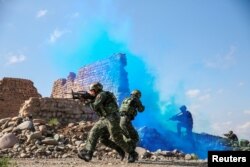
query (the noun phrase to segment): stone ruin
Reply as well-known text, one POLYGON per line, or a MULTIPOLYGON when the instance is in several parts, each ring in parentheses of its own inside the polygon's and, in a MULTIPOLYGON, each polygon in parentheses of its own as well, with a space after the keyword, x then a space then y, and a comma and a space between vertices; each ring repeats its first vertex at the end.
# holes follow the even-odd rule
POLYGON ((125 70, 126 62, 126 58, 125 54, 116 54, 108 58, 83 67, 79 71, 76 76, 72 71, 66 79, 59 79, 54 82, 51 98, 42 98, 33 85, 33 82, 25 79, 9 78, 4 78, 0 83, 0 118, 3 118, 17 116, 19 111, 20 116, 32 115, 35 118, 41 118, 47 121, 53 118, 57 118, 59 122, 65 124, 68 123, 82 120, 89 121, 93 121, 98 118, 95 113, 81 102, 76 100, 72 100, 70 94, 64 94, 72 91, 87 90, 89 84, 99 81, 104 85, 104 89, 113 92, 116 96, 119 104, 125 96, 129 95, 129 89, 127 73, 125 70))
POLYGON ((112 56, 108 58, 83 67, 79 70, 77 74, 70 72, 67 78, 62 78, 55 81, 53 87, 51 97, 56 98, 68 98, 72 96, 68 94, 72 90, 77 91, 84 90, 88 90, 89 85, 94 82, 101 82, 106 90, 113 92, 117 98, 119 105, 123 99, 129 95, 129 89, 128 76, 125 67, 127 62, 126 59, 126 55, 120 53, 112 56))
POLYGON ((82 121, 80 120, 89 121, 94 121, 98 118, 94 111, 89 108, 91 107, 89 107, 82 102, 77 100, 61 98, 38 98, 34 97, 27 100, 26 100, 24 104, 21 107, 19 113, 20 116, 25 117, 32 115, 33 118, 39 118, 44 119, 48 123, 51 119, 55 118, 62 124, 66 124, 71 122, 82 121))
POLYGON ((3 78, 0 82, 0 118, 11 117, 18 115, 18 112, 22 103, 26 100, 27 100, 31 97, 41 97, 34 85, 32 81, 26 79, 10 78, 3 78))

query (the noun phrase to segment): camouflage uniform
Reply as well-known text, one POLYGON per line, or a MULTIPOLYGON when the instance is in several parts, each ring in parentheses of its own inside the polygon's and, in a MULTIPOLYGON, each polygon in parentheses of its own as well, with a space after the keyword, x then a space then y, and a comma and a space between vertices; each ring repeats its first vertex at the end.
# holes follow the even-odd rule
POLYGON ((223 135, 226 136, 230 144, 230 145, 234 146, 235 145, 239 145, 239 143, 237 135, 234 133, 232 132, 234 131, 229 131, 229 133, 223 135))
POLYGON ((120 122, 120 126, 124 132, 127 139, 127 141, 131 143, 134 149, 135 149, 136 146, 139 140, 139 136, 138 133, 134 127, 133 128, 132 122, 137 114, 138 110, 139 112, 143 112, 144 111, 144 107, 139 98, 141 98, 132 94, 131 97, 129 97, 124 99, 120 108, 120 113, 121 117, 120 122), (130 103, 128 104, 125 103, 130 103), (125 105, 130 105, 128 106, 125 105))
POLYGON ((123 134, 122 130, 119 125, 119 121, 120 119, 118 115, 118 106, 116 102, 116 100, 113 94, 109 92, 104 91, 100 91, 96 97, 94 102, 90 103, 90 107, 100 116, 100 118, 95 124, 89 133, 88 136, 85 147, 84 151, 88 153, 82 153, 89 156, 85 157, 81 155, 81 152, 79 157, 87 161, 91 160, 93 152, 94 152, 98 139, 100 138, 102 143, 108 146, 117 150, 118 147, 122 148, 122 150, 123 150, 131 155, 132 155, 132 161, 134 162, 136 152, 134 151, 132 146, 125 142, 123 138, 123 134), (110 136, 112 140, 109 139, 109 134, 110 136))
POLYGON ((229 139, 233 141, 234 141, 238 142, 238 138, 236 134, 233 133, 233 131, 229 131, 229 133, 228 134, 224 134, 224 136, 225 136, 229 139))

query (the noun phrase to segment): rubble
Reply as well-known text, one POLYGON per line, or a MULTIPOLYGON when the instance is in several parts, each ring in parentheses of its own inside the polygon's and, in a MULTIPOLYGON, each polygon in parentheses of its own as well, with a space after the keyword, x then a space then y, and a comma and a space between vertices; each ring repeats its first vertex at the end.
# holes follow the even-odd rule
MULTIPOLYGON (((43 119, 39 119, 27 120, 27 118, 19 117, 3 119, 0 120, 0 156, 7 156, 13 158, 76 158, 78 150, 84 147, 87 137, 88 133, 94 124, 94 122, 88 121, 82 121, 78 122, 70 123, 64 126, 60 125, 51 125, 43 119), (8 144, 3 144, 5 143, 1 141, 6 141, 6 137, 8 137, 8 144), (30 125, 34 126, 33 131, 30 125)), ((159 150, 152 152, 141 147, 137 147, 136 150, 138 153, 140 159, 158 161, 171 158, 186 160, 186 156, 189 156, 188 160, 194 160, 193 156, 184 154, 182 151, 178 150, 169 151, 165 150, 159 150)), ((99 142, 93 156, 99 160, 106 160, 110 158, 119 158, 119 157, 115 150, 106 147, 99 142)))

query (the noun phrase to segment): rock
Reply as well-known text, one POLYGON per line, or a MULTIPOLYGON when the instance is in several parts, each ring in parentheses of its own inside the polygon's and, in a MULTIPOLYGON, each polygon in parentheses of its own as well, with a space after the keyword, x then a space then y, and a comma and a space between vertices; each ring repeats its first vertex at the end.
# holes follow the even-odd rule
POLYGON ((192 158, 193 157, 189 154, 186 154, 184 158, 186 160, 191 160, 192 158))
POLYGON ((32 133, 29 135, 27 135, 28 140, 26 141, 28 142, 34 139, 38 139, 42 138, 42 132, 41 131, 37 131, 37 132, 32 133))
POLYGON ((57 148, 56 146, 56 151, 61 151, 65 150, 65 147, 63 146, 58 146, 57 148))
POLYGON ((7 133, 12 131, 13 129, 13 127, 7 127, 9 128, 5 128, 2 132, 2 133, 6 133, 7 131, 7 133))
POLYGON ((193 153, 191 154, 192 160, 198 160, 198 156, 196 154, 193 153))
POLYGON ((57 145, 58 143, 55 139, 51 138, 46 138, 40 142, 42 142, 42 144, 51 145, 57 145))
POLYGON ((84 142, 82 141, 79 140, 75 141, 76 146, 78 147, 84 142))
POLYGON ((10 120, 14 121, 21 120, 23 118, 18 116, 17 116, 15 117, 14 117, 10 120))
POLYGON ((46 124, 46 121, 42 119, 33 119, 33 123, 35 124, 39 124, 44 125, 46 124))
POLYGON ((4 129, 8 127, 9 120, 5 122, 1 127, 1 129, 4 129))
POLYGON ((71 156, 70 154, 64 154, 63 153, 62 158, 67 158, 71 156))
POLYGON ((170 151, 163 151, 162 150, 161 155, 165 156, 169 156, 167 157, 172 156, 175 155, 170 151))
POLYGON ((63 134, 60 134, 59 137, 62 141, 65 137, 63 134))
POLYGON ((0 125, 2 125, 11 120, 11 118, 10 117, 6 118, 0 119, 0 125))
POLYGON ((160 160, 159 159, 156 155, 152 155, 150 159, 154 161, 160 160))
POLYGON ((176 149, 175 149, 171 152, 176 155, 179 153, 180 153, 180 151, 176 149))
POLYGON ((59 142, 60 136, 59 134, 55 134, 54 137, 54 138, 57 142, 58 140, 59 142))
POLYGON ((68 126, 70 128, 74 126, 76 124, 72 123, 69 123, 68 126))
POLYGON ((16 129, 24 130, 27 129, 31 129, 33 125, 34 124, 30 121, 26 121, 22 123, 17 126, 16 129))
POLYGON ((135 151, 138 153, 140 157, 143 157, 147 151, 147 150, 141 147, 136 147, 135 151))
POLYGON ((20 156, 20 158, 29 158, 29 155, 24 153, 21 153, 20 156))
POLYGON ((41 125, 40 124, 39 129, 42 133, 43 134, 45 134, 46 136, 47 132, 47 127, 45 125, 41 125))
POLYGON ((43 143, 39 140, 36 140, 35 143, 37 145, 41 145, 43 143))
POLYGON ((9 134, 5 134, 4 136, 0 138, 0 149, 9 148, 14 146, 18 141, 17 137, 13 134, 11 133, 7 133, 9 134))

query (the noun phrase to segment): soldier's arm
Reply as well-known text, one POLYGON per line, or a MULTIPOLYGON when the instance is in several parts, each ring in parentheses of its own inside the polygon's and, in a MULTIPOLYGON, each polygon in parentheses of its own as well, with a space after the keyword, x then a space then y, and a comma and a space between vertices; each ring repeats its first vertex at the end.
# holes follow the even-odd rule
POLYGON ((137 102, 136 103, 137 109, 139 112, 143 112, 145 108, 142 104, 142 103, 139 99, 135 101, 137 102))
POLYGON ((96 97, 94 102, 90 104, 91 108, 96 111, 99 107, 101 107, 106 98, 106 97, 105 93, 101 92, 101 93, 96 96, 98 97, 96 97))

